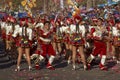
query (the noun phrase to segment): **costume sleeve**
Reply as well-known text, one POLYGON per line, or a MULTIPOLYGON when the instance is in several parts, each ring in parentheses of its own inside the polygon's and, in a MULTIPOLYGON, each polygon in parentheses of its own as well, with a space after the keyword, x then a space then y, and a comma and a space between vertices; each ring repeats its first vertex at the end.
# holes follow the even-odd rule
POLYGON ((85 31, 86 33, 85 29, 85 26, 82 25, 78 27, 80 27, 80 32, 82 33, 82 37, 85 37, 85 31))
POLYGON ((29 40, 32 40, 32 29, 29 29, 29 40))
POLYGON ((91 28, 91 29, 90 31, 91 35, 95 32, 95 28, 91 28))
POLYGON ((12 36, 15 37, 16 37, 19 32, 19 28, 20 30, 19 26, 15 26, 15 28, 14 32, 12 36))

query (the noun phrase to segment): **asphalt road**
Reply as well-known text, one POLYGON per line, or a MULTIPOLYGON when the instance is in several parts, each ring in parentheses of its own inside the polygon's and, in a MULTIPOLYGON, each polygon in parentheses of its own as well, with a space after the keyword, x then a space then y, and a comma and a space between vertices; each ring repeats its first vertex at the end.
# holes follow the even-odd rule
MULTIPOLYGON (((120 80, 120 64, 116 64, 115 62, 111 60, 107 60, 106 62, 108 67, 109 67, 108 71, 101 71, 98 67, 98 65, 94 65, 91 70, 87 71, 84 71, 83 68, 82 64, 77 64, 77 66, 79 66, 77 70, 72 70, 72 65, 70 64, 68 65, 66 61, 62 59, 60 60, 56 60, 53 65, 57 69, 53 70, 49 70, 45 68, 46 67, 42 65, 42 66, 40 70, 36 70, 34 67, 34 64, 32 64, 33 69, 32 71, 28 71, 28 67, 27 63, 23 61, 21 64, 21 70, 20 72, 16 72, 14 71, 16 67, 16 64, 14 64, 3 69, 0 69, 0 80, 120 80)), ((2 43, 0 40, 0 52, 4 49, 2 49, 3 47, 2 43)))
POLYGON ((107 71, 101 71, 98 67, 98 65, 94 65, 92 69, 88 71, 84 71, 82 65, 83 64, 76 64, 80 67, 76 70, 72 70, 72 65, 67 65, 67 62, 63 60, 61 61, 57 62, 59 63, 54 64, 55 70, 49 70, 44 67, 46 66, 44 66, 39 70, 34 69, 34 65, 31 66, 33 66, 33 70, 32 71, 28 71, 28 67, 25 61, 23 64, 22 62, 21 67, 21 71, 19 72, 15 72, 14 70, 16 67, 16 65, 14 65, 10 67, 3 69, 0 70, 0 80, 120 80, 120 64, 113 64, 114 62, 110 60, 107 61, 108 67, 109 65, 109 70, 107 71))

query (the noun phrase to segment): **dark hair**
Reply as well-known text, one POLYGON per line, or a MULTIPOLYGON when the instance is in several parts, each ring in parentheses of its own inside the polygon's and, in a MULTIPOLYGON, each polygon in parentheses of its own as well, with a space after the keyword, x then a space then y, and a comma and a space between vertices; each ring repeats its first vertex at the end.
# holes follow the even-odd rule
POLYGON ((46 21, 45 20, 44 25, 48 23, 50 26, 50 21, 46 21))
POLYGON ((101 17, 100 17, 97 19, 101 21, 104 22, 104 19, 101 17))
POLYGON ((26 22, 24 25, 27 29, 28 25, 26 22))

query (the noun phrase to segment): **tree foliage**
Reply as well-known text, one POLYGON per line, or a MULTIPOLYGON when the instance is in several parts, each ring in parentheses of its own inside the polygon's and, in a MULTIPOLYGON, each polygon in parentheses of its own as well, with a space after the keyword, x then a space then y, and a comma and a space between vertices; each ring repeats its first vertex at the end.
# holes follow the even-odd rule
MULTIPOLYGON (((59 5, 55 6, 57 4, 54 4, 53 0, 36 0, 36 3, 37 7, 32 9, 35 10, 44 10, 46 7, 46 11, 51 10, 55 8, 57 9, 58 8, 59 10, 59 5), (44 2, 45 2, 45 3, 44 4, 44 2)), ((81 6, 86 6, 93 7, 99 4, 102 4, 107 2, 107 0, 82 0, 77 4, 81 6)), ((11 1, 13 5, 14 10, 18 10, 20 5, 21 5, 21 1, 23 0, 0 0, 0 4, 1 2, 3 6, 4 5, 3 2, 6 1, 8 2, 11 1)), ((67 0, 63 0, 66 1, 64 2, 65 4, 64 5, 68 4, 66 2, 67 0)), ((59 4, 59 3, 58 2, 58 4, 59 4)))

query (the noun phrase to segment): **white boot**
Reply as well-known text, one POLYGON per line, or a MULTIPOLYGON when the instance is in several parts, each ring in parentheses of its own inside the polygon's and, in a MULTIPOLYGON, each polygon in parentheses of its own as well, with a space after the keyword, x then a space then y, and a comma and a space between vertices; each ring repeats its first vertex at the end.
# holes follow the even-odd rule
POLYGON ((44 61, 46 59, 41 55, 40 54, 39 59, 40 61, 44 61))
POLYGON ((31 60, 32 60, 38 56, 38 54, 33 54, 30 56, 31 60))
POLYGON ((54 60, 54 58, 56 57, 51 55, 49 59, 49 63, 52 64, 52 63, 54 60))
POLYGON ((106 55, 102 55, 101 60, 101 64, 104 65, 105 65, 106 57, 106 55))
POLYGON ((55 70, 55 69, 52 65, 53 59, 54 61, 55 56, 50 56, 47 66, 47 68, 51 70, 55 70))
POLYGON ((76 67, 77 66, 73 65, 73 69, 71 70, 76 70, 76 67))
POLYGON ((103 70, 107 70, 107 67, 105 67, 106 55, 102 55, 100 64, 99 65, 100 69, 103 70))

